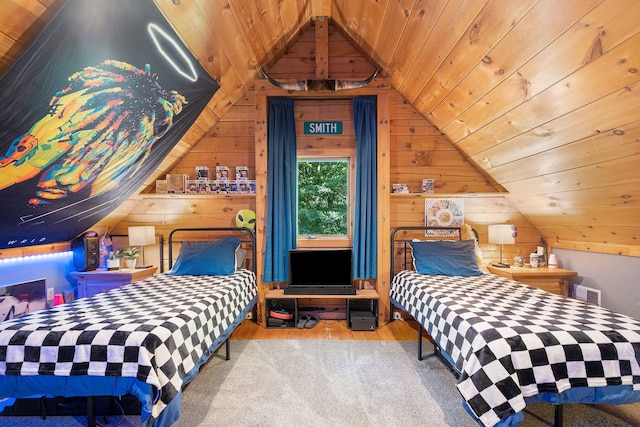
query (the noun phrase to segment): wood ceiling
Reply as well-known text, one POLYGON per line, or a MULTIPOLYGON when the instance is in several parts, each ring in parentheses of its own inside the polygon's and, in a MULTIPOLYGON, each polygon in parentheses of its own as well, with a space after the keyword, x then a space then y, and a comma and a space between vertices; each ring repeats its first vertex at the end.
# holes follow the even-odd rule
MULTIPOLYGON (((197 122, 160 167, 157 176, 162 175, 252 88, 262 66, 267 70, 319 16, 324 16, 371 61, 401 94, 446 135, 461 152, 485 174, 508 191, 507 199, 531 221, 553 246, 640 256, 640 139, 640 2, 634 0, 275 0, 155 0, 186 45, 221 86, 197 122)), ((4 72, 64 2, 56 0, 4 0, 0 16, 0 72, 4 72)), ((354 77, 366 77, 371 70, 353 70, 354 77)))

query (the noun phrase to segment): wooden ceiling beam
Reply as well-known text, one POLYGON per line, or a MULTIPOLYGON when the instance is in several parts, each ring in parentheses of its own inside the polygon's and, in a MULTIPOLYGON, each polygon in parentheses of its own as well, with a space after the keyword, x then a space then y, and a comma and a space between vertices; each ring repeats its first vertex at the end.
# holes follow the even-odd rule
POLYGON ((328 63, 329 51, 329 37, 328 32, 329 20, 327 16, 319 16, 315 18, 315 39, 316 43, 315 56, 315 79, 327 79, 329 75, 328 63))
POLYGON ((312 0, 311 11, 312 17, 319 17, 323 16, 326 17, 330 17, 332 8, 331 5, 331 0, 312 0))

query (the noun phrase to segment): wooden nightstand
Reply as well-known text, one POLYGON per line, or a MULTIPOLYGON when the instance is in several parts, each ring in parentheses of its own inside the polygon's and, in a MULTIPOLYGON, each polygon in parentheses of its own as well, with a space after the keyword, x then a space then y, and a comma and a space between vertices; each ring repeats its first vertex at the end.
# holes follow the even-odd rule
POLYGON ((519 267, 501 268, 490 265, 486 267, 491 273, 512 279, 559 295, 568 296, 571 278, 577 275, 577 272, 569 270, 557 268, 541 268, 519 267))
POLYGON ((156 272, 157 267, 151 267, 136 269, 123 269, 111 271, 103 269, 83 272, 71 272, 70 276, 78 281, 78 298, 88 297, 98 293, 103 292, 140 280, 150 277, 156 272))

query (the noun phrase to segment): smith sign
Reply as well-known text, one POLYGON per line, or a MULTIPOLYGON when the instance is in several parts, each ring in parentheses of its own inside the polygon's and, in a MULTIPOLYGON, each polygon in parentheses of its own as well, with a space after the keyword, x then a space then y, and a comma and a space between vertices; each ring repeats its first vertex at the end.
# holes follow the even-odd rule
POLYGON ((320 121, 318 122, 304 122, 304 134, 342 134, 343 132, 342 121, 320 121))

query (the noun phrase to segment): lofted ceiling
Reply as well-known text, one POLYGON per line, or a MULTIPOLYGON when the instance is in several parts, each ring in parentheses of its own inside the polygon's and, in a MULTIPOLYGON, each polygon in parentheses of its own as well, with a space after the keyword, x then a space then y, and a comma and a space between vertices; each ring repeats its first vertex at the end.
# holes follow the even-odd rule
MULTIPOLYGON (((380 72, 415 108, 443 132, 471 163, 508 192, 506 197, 555 246, 640 256, 640 69, 640 2, 634 0, 205 0, 156 0, 157 5, 194 55, 221 86, 203 113, 148 183, 163 175, 252 88, 262 68, 269 69, 319 17, 326 17, 380 72)), ((4 72, 64 2, 59 0, 4 0, 0 16, 0 72, 4 72)), ((371 71, 353 69, 353 77, 366 77, 371 71)))

